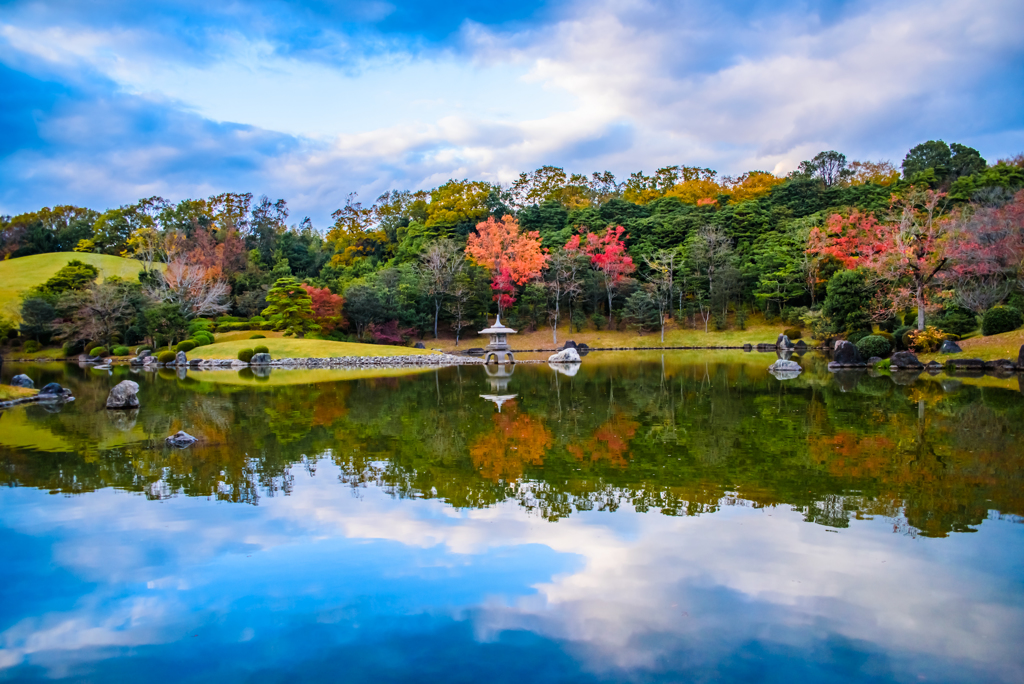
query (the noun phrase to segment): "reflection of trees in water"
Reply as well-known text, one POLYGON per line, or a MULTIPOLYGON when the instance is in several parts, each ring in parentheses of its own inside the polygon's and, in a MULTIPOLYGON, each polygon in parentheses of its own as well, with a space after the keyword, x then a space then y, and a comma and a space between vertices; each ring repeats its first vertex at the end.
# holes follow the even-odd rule
POLYGON ((294 465, 314 472, 317 458, 329 457, 342 469, 341 480, 356 489, 373 485, 396 497, 437 498, 459 507, 482 507, 509 500, 552 520, 586 510, 615 510, 623 506, 672 515, 702 515, 729 505, 792 506, 812 522, 844 528, 852 517, 880 516, 892 520, 896 531, 935 536, 972 529, 994 509, 1020 515, 1024 403, 1015 392, 921 381, 907 387, 863 374, 852 388, 837 386, 826 371, 810 362, 800 379, 780 383, 757 367, 708 363, 683 364, 660 361, 617 366, 591 365, 572 378, 529 366, 517 370, 513 381, 519 398, 500 413, 477 395, 488 389, 481 374, 460 367, 422 375, 285 387, 235 386, 141 376, 143 407, 131 428, 117 427, 99 410, 110 386, 122 378, 75 386, 81 404, 60 414, 32 413, 31 424, 77 445, 74 453, 47 453, 0 447, 2 481, 76 493, 113 485, 159 498, 181 493, 247 503, 292 491, 294 465), (188 450, 165 450, 161 439, 180 427, 204 439, 188 450), (123 445, 110 446, 111 435, 119 435, 123 445))

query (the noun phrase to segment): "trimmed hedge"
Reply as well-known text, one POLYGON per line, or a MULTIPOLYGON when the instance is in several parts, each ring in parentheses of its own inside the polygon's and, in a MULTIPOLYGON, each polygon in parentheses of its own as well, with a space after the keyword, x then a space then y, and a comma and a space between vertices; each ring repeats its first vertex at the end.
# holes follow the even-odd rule
POLYGON ((873 334, 869 331, 865 330, 858 330, 852 332, 848 335, 846 339, 850 342, 856 345, 860 340, 873 334))
POLYGON ((262 334, 255 334, 251 335, 249 339, 266 339, 266 336, 262 334))
POLYGON ((39 350, 41 346, 39 342, 35 340, 28 340, 24 343, 23 348, 24 352, 29 353, 33 353, 39 350))
POLYGON ((884 338, 889 341, 892 348, 895 349, 896 343, 894 335, 889 332, 883 331, 876 333, 876 335, 884 338))
POLYGON ((109 350, 102 346, 98 346, 93 348, 89 351, 89 355, 94 357, 101 356, 106 356, 109 350))
POLYGON ((213 344, 214 338, 210 332, 200 331, 193 335, 192 339, 196 344, 196 346, 203 346, 213 344))
POLYGON ((197 346, 194 340, 184 340, 178 343, 175 347, 174 351, 187 352, 185 353, 192 351, 197 346))
POLYGON ((253 349, 243 349, 238 352, 237 358, 241 361, 247 363, 251 362, 252 358, 255 353, 253 349))
POLYGON ((784 330, 784 334, 791 340, 796 340, 802 338, 802 330, 795 328, 788 328, 784 330))
POLYGON ((157 358, 159 363, 164 364, 171 363, 175 361, 176 357, 176 352, 168 350, 166 351, 160 352, 157 358))
POLYGON ((269 348, 263 345, 258 345, 253 348, 254 354, 269 353, 269 348))
POLYGON ((217 325, 216 332, 220 333, 247 330, 251 328, 250 324, 247 322, 227 322, 225 323, 221 323, 217 325))
POLYGON ((112 354, 115 356, 127 356, 131 354, 130 348, 125 346, 117 346, 112 349, 112 354))
POLYGON ((984 315, 982 322, 982 332, 984 336, 988 336, 1012 331, 1021 326, 1024 320, 1020 311, 1013 307, 1007 306, 997 306, 988 310, 984 315))
POLYGON ((884 357, 891 353, 892 349, 891 343, 885 338, 879 335, 870 335, 863 338, 857 342, 856 347, 863 358, 877 357, 884 357))

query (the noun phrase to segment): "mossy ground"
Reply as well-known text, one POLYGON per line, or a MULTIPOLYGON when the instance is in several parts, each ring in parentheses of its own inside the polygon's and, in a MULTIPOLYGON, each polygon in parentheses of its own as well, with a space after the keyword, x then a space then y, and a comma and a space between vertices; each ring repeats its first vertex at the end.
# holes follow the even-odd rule
POLYGON ((1024 345, 1024 329, 1021 329, 997 335, 972 337, 957 342, 964 352, 953 354, 942 354, 936 353, 919 355, 920 359, 925 362, 933 359, 941 363, 952 359, 969 358, 976 358, 984 360, 1009 359, 1017 361, 1021 346, 1024 345))

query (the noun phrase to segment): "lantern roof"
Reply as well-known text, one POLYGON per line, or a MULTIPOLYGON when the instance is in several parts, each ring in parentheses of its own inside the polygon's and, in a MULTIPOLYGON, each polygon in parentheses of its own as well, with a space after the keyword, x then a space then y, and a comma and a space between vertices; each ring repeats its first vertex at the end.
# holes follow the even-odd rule
POLYGON ((502 325, 500 319, 500 313, 494 325, 478 332, 481 334, 496 334, 498 333, 515 334, 517 331, 502 325))

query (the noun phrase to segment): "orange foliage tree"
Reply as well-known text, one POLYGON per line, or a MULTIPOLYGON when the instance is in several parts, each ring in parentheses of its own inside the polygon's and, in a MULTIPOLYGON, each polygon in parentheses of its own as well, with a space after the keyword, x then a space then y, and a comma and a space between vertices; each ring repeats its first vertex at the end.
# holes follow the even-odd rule
POLYGON ((525 465, 542 465, 546 451, 553 444, 553 436, 541 419, 518 413, 514 400, 505 404, 505 412, 492 414, 493 428, 476 439, 468 448, 473 463, 484 477, 493 481, 513 481, 521 478, 525 465))
POLYGON ((476 225, 476 232, 468 236, 466 253, 473 262, 488 269, 492 276, 492 287, 496 292, 494 299, 498 304, 500 313, 515 300, 515 287, 537 279, 548 260, 547 250, 541 247, 541 239, 537 231, 521 232, 517 219, 507 214, 498 222, 492 217, 476 225))
POLYGON ((326 334, 344 326, 344 320, 341 315, 344 304, 344 298, 331 292, 329 288, 317 288, 304 283, 302 287, 311 297, 311 305, 316 323, 321 326, 321 332, 326 334))

